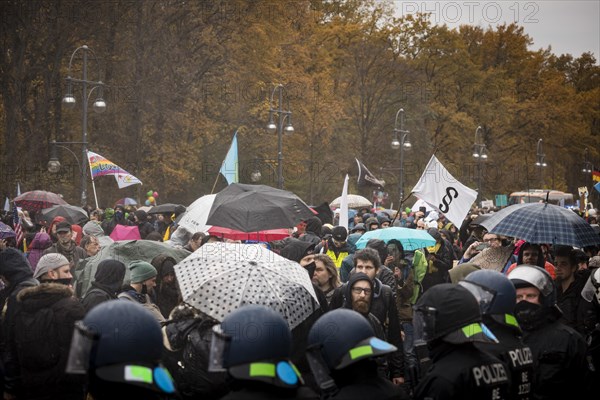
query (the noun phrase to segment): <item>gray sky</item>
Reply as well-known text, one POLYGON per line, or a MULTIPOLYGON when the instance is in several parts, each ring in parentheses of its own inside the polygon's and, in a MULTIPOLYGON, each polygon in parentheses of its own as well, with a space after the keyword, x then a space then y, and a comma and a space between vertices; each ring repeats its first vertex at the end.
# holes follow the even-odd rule
POLYGON ((494 27, 499 24, 514 22, 524 27, 525 31, 533 40, 532 50, 551 46, 553 54, 571 53, 575 58, 586 52, 592 52, 597 61, 600 57, 600 0, 574 1, 555 1, 551 0, 537 1, 444 1, 417 0, 413 1, 395 0, 398 14, 414 14, 418 12, 427 12, 431 13, 432 22, 439 24, 446 24, 451 27, 457 27, 463 24, 478 25, 486 28, 490 26, 494 27))

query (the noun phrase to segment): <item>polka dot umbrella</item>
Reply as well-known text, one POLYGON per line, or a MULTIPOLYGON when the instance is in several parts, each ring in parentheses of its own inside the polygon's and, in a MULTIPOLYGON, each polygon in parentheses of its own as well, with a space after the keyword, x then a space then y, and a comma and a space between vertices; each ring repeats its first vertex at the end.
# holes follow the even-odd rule
POLYGON ((246 304, 255 304, 267 306, 279 312, 287 321, 292 330, 320 307, 307 271, 298 264, 282 257, 259 245, 249 245, 219 242, 206 244, 175 266, 175 271, 184 301, 210 316, 220 321, 232 311, 246 304))

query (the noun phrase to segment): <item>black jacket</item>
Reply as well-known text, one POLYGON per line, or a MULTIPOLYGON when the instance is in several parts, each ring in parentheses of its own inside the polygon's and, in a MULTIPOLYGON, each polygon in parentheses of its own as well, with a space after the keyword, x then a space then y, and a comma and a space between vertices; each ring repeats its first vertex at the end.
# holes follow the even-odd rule
POLYGON ((583 315, 584 313, 583 308, 590 304, 581 298, 581 293, 590 275, 590 270, 584 270, 582 271, 577 271, 575 275, 575 279, 564 293, 560 284, 557 284, 557 303, 563 314, 560 322, 576 330, 583 335, 585 334, 585 323, 583 315))
POLYGON ((339 391, 332 399, 349 400, 377 399, 378 400, 403 400, 409 398, 400 386, 396 386, 389 381, 378 376, 376 362, 367 358, 340 370, 334 370, 331 374, 339 391))
POLYGON ((116 299, 117 297, 116 291, 112 290, 107 286, 95 281, 91 283, 91 288, 86 294, 82 300, 82 304, 87 312, 88 312, 97 305, 110 300, 116 299))

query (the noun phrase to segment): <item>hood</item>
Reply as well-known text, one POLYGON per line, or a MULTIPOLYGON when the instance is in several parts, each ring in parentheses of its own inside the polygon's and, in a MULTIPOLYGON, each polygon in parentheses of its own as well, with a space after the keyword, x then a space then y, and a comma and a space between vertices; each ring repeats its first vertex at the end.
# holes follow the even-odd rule
POLYGON ((43 232, 38 232, 35 236, 30 245, 29 244, 29 249, 45 250, 46 249, 52 245, 52 241, 50 236, 47 233, 43 232))
POLYGON ((321 220, 317 217, 310 217, 306 222, 306 232, 310 232, 315 234, 321 238, 322 224, 321 220))
POLYGON ((11 286, 17 284, 22 281, 33 277, 33 271, 27 259, 23 253, 16 249, 12 248, 8 248, 0 252, 0 275, 3 275, 9 281, 11 286))
POLYGON ((170 273, 174 273, 174 267, 178 262, 172 257, 166 254, 160 254, 152 259, 151 263, 157 271, 157 284, 161 282, 165 275, 170 273))
POLYGON ((34 313, 42 308, 46 308, 59 301, 65 298, 69 298, 73 296, 73 291, 68 286, 56 283, 42 283, 42 284, 21 290, 17 296, 17 300, 22 304, 22 309, 27 312, 34 313))
POLYGON ((344 298, 345 296, 344 304, 344 308, 352 309, 352 294, 351 289, 355 283, 361 280, 365 280, 368 281, 371 287, 372 291, 371 295, 369 311, 371 310, 373 303, 375 289, 373 283, 366 274, 362 273, 353 273, 350 277, 347 283, 344 288, 344 298))
POLYGON ((94 280, 99 283, 114 290, 115 292, 122 286, 126 271, 125 265, 120 261, 112 259, 104 259, 99 263, 94 276, 94 280))
POLYGON ((98 237, 105 236, 105 233, 98 222, 90 221, 83 226, 83 234, 98 237))
POLYGON ((293 261, 298 262, 304 257, 309 254, 311 250, 314 250, 315 244, 313 243, 300 240, 296 239, 291 239, 281 250, 280 254, 281 256, 293 261))
POLYGON ((388 255, 387 245, 386 244, 383 240, 379 239, 370 239, 367 243, 366 247, 369 248, 376 250, 379 254, 381 262, 381 265, 383 265, 388 255))

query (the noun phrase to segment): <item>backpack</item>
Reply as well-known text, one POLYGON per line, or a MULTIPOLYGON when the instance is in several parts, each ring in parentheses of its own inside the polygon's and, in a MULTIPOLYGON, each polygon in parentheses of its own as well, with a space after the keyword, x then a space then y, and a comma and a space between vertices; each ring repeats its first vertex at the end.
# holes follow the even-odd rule
POLYGON ((15 332, 19 332, 15 336, 16 348, 21 368, 29 372, 42 372, 56 366, 60 362, 62 349, 60 347, 58 329, 53 308, 43 308, 33 313, 20 311, 16 319, 15 332))

